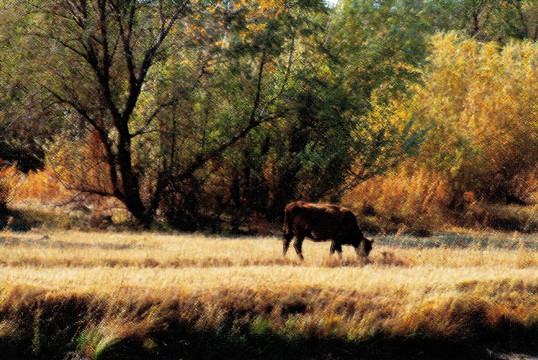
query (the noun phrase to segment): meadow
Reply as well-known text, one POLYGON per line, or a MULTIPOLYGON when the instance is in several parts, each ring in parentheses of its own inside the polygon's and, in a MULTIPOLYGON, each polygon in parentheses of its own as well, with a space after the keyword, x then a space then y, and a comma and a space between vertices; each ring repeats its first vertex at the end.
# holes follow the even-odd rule
POLYGON ((300 262, 292 249, 284 259, 280 239, 273 237, 221 237, 198 234, 179 234, 52 231, 43 230, 29 233, 0 232, 0 358, 77 359, 284 358, 451 358, 464 356, 468 358, 493 358, 501 352, 538 353, 538 236, 513 233, 453 233, 424 238, 397 235, 375 237, 374 249, 367 262, 359 261, 351 248, 344 247, 344 258, 329 257, 329 243, 304 242, 305 262, 300 262))

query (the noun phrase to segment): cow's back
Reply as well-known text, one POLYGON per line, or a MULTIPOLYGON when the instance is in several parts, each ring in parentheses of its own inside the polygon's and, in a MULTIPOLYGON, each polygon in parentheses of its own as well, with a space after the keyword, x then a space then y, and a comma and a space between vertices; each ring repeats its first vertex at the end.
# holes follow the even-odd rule
POLYGON ((322 240, 333 239, 341 236, 345 218, 341 207, 334 205, 329 205, 311 204, 299 201, 288 204, 285 209, 284 233, 295 232, 310 237, 315 240, 322 240))

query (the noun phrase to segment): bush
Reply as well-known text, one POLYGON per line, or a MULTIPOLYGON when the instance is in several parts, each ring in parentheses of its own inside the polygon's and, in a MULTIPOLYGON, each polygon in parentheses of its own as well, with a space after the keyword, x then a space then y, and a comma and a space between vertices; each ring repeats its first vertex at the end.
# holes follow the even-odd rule
POLYGON ((7 205, 12 199, 14 190, 17 186, 20 180, 18 171, 17 171, 15 166, 2 165, 1 159, 0 162, 0 214, 7 212, 7 205))
POLYGON ((538 45, 530 42, 513 43, 501 48, 495 42, 483 43, 452 33, 433 36, 430 63, 424 76, 424 86, 418 90, 421 100, 423 117, 433 127, 419 155, 418 161, 421 167, 440 172, 459 196, 468 191, 476 192, 477 199, 500 202, 512 202, 530 196, 534 190, 520 185, 529 181, 536 172, 536 150, 538 146, 538 124, 533 106, 538 88, 538 71, 535 64, 538 58, 538 45))
MULTIPOLYGON (((383 176, 378 176, 364 182, 355 188, 344 198, 344 202, 357 209, 362 213, 378 219, 378 225, 380 231, 394 231, 400 229, 421 233, 425 231, 441 229, 448 219, 446 212, 452 197, 452 191, 447 181, 437 174, 421 170, 413 171, 402 166, 398 169, 383 176)), ((370 227, 366 223, 366 228, 370 227)))
MULTIPOLYGON (((396 147, 389 153, 415 155, 406 161, 397 156, 398 164, 380 164, 395 169, 376 176, 357 186, 343 201, 352 207, 360 209, 366 217, 367 228, 377 227, 381 230, 406 229, 416 231, 439 229, 448 221, 459 225, 513 230, 532 231, 535 227, 524 210, 507 207, 495 207, 490 204, 509 204, 521 206, 538 202, 538 170, 535 159, 538 146, 536 112, 532 105, 538 89, 538 71, 535 64, 538 59, 538 45, 530 42, 512 43, 502 48, 496 43, 482 43, 455 33, 447 33, 434 36, 431 41, 431 56, 422 76, 423 84, 414 88, 411 96, 395 98, 386 105, 374 107, 365 119, 385 129, 403 127, 402 133, 419 135, 395 139, 396 147), (417 153, 405 151, 409 144, 417 153)), ((383 161, 383 157, 375 157, 376 162, 383 161)))

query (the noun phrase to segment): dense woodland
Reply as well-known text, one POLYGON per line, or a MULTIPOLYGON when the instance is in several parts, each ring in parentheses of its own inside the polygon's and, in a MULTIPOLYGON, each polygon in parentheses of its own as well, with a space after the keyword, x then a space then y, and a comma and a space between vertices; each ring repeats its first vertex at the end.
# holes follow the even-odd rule
POLYGON ((29 186, 42 202, 43 194, 67 191, 72 201, 90 202, 109 197, 123 206, 140 226, 148 227, 158 219, 180 229, 198 229, 217 222, 239 224, 255 217, 277 222, 287 201, 296 200, 341 202, 377 219, 370 226, 380 229, 384 220, 413 229, 435 228, 449 222, 473 226, 495 226, 494 204, 531 205, 534 209, 522 219, 520 229, 532 231, 538 193, 538 0, 342 0, 330 3, 319 0, 145 0, 0 0, 0 202, 9 207, 29 186))

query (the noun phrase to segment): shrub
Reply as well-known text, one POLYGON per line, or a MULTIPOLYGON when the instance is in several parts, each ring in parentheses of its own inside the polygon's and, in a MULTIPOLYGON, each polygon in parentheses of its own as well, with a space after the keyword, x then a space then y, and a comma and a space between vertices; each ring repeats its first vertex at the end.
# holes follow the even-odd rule
POLYGON ((483 43, 452 33, 435 35, 432 40, 432 55, 424 76, 424 86, 419 89, 424 117, 433 126, 418 158, 422 167, 441 172, 459 196, 466 191, 474 191, 479 199, 508 202, 516 196, 527 197, 533 190, 519 185, 531 179, 536 170, 536 149, 538 145, 538 124, 533 106, 538 87, 538 71, 536 65, 538 57, 538 45, 529 42, 513 43, 501 48, 495 42, 483 43))
MULTIPOLYGON (((370 216, 376 216, 380 225, 368 220, 366 224, 377 226, 382 230, 395 230, 402 227, 416 231, 424 229, 438 229, 448 220, 460 225, 532 231, 533 223, 513 209, 501 209, 488 206, 492 203, 523 205, 536 202, 538 198, 538 169, 535 158, 538 145, 536 112, 533 106, 538 88, 538 69, 535 65, 538 58, 538 45, 530 42, 513 43, 501 48, 497 43, 482 43, 455 33, 444 33, 432 37, 429 64, 422 75, 423 85, 413 87, 413 95, 398 98, 382 106, 374 106, 364 120, 391 133, 391 129, 402 128, 401 134, 416 134, 393 141, 397 146, 389 153, 415 155, 406 161, 400 155, 396 164, 382 164, 381 168, 395 166, 390 171, 367 180, 344 197, 344 202, 370 216), (405 150, 408 145, 417 152, 405 150)), ((375 162, 383 161, 383 157, 376 157, 375 162)))
POLYGON ((399 228, 417 232, 435 229, 440 229, 447 220, 445 213, 452 198, 452 190, 447 182, 438 174, 419 169, 415 171, 402 166, 394 171, 382 176, 377 176, 360 184, 344 197, 344 202, 366 214, 373 215, 381 219, 380 230, 392 231, 399 228))
POLYGON ((20 182, 20 175, 17 170, 15 166, 2 165, 1 160, 0 161, 0 213, 5 212, 7 208, 7 204, 12 200, 14 191, 20 182))

